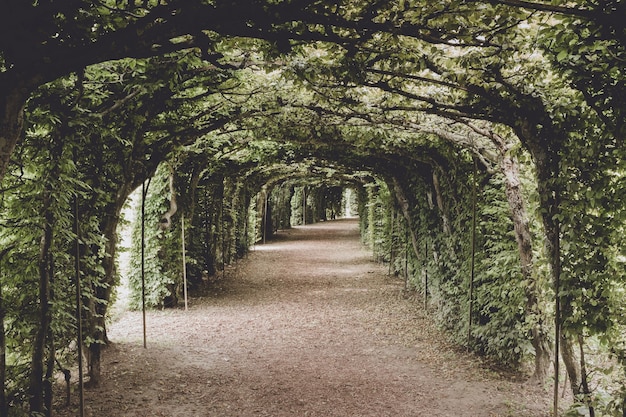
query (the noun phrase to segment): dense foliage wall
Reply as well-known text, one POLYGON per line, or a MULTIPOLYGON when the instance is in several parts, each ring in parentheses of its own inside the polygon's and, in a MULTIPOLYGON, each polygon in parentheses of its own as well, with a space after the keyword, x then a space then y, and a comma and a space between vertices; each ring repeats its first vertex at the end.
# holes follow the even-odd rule
POLYGON ((138 204, 132 229, 132 241, 130 261, 129 282, 130 292, 129 307, 139 310, 142 306, 142 294, 145 294, 145 305, 149 307, 162 306, 173 306, 177 304, 182 273, 182 261, 180 221, 170 220, 170 224, 166 228, 166 223, 162 222, 163 214, 169 210, 172 197, 171 193, 170 182, 172 174, 170 165, 161 165, 155 175, 141 191, 145 195, 138 204), (144 275, 145 291, 142 291, 142 268, 144 275), (144 257, 142 261, 142 250, 144 257))
MULTIPOLYGON (((191 181, 184 176, 188 170, 164 164, 158 170, 147 186, 144 214, 144 281, 147 307, 176 307, 182 299, 184 291, 184 272, 189 292, 202 290, 209 280, 215 279, 229 265, 246 254, 257 233, 254 220, 263 217, 263 204, 257 212, 257 200, 251 198, 252 193, 242 179, 235 179, 222 171, 191 181), (183 222, 185 229, 185 263, 183 272, 183 222)), ((131 308, 142 308, 142 268, 141 247, 142 243, 141 204, 137 204, 132 240, 130 280, 131 288, 131 308)))
POLYGON ((25 142, 22 155, 26 172, 20 176, 10 176, 6 184, 20 190, 19 194, 3 195, 0 203, 3 210, 3 224, 0 228, 0 240, 6 245, 0 254, 0 266, 2 345, 3 360, 2 367, 2 379, 4 407, 13 409, 14 415, 27 415, 23 408, 39 391, 41 399, 49 405, 52 398, 51 384, 43 381, 56 373, 57 361, 68 366, 75 362, 75 355, 70 346, 75 334, 74 309, 74 266, 72 254, 75 240, 73 229, 73 201, 71 196, 62 192, 61 186, 76 175, 71 160, 71 150, 61 144, 42 141, 38 138, 30 138, 25 142), (37 161, 45 162, 40 170, 31 164, 37 161))
MULTIPOLYGON (((421 172, 417 169, 397 169, 386 181, 378 180, 365 185, 360 194, 361 229, 364 242, 371 248, 375 259, 390 263, 390 272, 405 280, 407 289, 418 291, 425 306, 435 320, 457 344, 467 346, 478 353, 492 357, 500 363, 515 367, 532 359, 534 353, 529 336, 532 317, 525 314, 527 301, 524 282, 520 273, 520 258, 514 234, 510 210, 506 200, 501 175, 474 170, 471 159, 467 162, 458 161, 445 167, 434 166, 427 172, 421 172), (474 232, 475 238, 473 283, 472 278, 472 244, 474 232), (474 204, 476 219, 475 231, 473 227, 474 204)), ((548 281, 546 276, 541 280, 544 292, 548 291, 548 281)))

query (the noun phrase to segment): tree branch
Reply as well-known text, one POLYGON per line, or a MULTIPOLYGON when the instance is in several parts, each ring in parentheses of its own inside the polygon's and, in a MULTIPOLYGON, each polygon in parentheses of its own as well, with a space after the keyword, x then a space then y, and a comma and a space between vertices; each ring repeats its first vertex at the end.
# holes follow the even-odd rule
MULTIPOLYGON (((559 13, 565 15, 583 17, 589 19, 593 18, 593 13, 591 10, 572 7, 555 5, 523 0, 488 0, 489 3, 496 4, 501 4, 514 7, 522 8, 539 11, 559 13)), ((474 1, 478 0, 471 0, 474 1)))

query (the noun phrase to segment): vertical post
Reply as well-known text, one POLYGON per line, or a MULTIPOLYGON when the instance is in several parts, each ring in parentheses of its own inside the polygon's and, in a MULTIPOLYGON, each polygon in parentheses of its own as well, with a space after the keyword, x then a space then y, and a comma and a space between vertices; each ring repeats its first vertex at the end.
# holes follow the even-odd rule
POLYGON ((476 196, 476 174, 477 176, 476 157, 473 158, 472 195, 472 222, 471 245, 471 266, 469 288, 468 324, 467 345, 468 351, 470 348, 471 341, 472 319, 474 286, 475 264, 476 231, 476 213, 477 209, 476 196))
POLYGON ((184 213, 181 213, 181 228, 182 250, 182 258, 183 280, 183 287, 184 297, 185 311, 189 310, 188 309, 188 299, 187 284, 186 261, 185 235, 185 218, 184 213))
MULTIPOLYGON (((2 291, 3 275, 1 269, 1 262, 0 265, 0 382, 2 385, 0 388, 0 416, 4 417, 8 415, 8 408, 6 396, 6 344, 4 323, 5 321, 5 309, 2 291)), ((0 263, 2 260, 4 253, 0 253, 0 263)))
MULTIPOLYGON (((8 408, 6 386, 6 381, 7 377, 6 370, 6 344, 5 321, 6 311, 5 302, 2 290, 2 284, 4 281, 4 274, 0 269, 0 382, 2 385, 0 388, 0 416, 4 417, 8 415, 8 408)), ((0 267, 4 256, 16 245, 14 244, 4 248, 0 251, 0 267)))
POLYGON ((205 185, 204 202, 204 236, 203 243, 204 247, 203 249, 204 253, 205 265, 207 273, 211 270, 213 265, 208 265, 208 259, 211 259, 210 252, 210 247, 209 247, 211 239, 210 238, 211 222, 209 210, 209 196, 208 185, 205 185))
POLYGON ((226 277, 225 276, 226 254, 225 234, 224 207, 224 202, 225 186, 222 189, 221 201, 220 206, 220 218, 221 240, 222 266, 222 278, 226 277))
POLYGON ((428 251, 428 244, 425 237, 424 252, 424 290, 423 299, 424 309, 426 312, 428 305, 428 251))
POLYGON ((391 275, 392 271, 392 267, 394 259, 394 232, 395 212, 394 207, 392 204, 391 210, 390 231, 390 235, 389 239, 390 243, 389 254, 389 262, 388 275, 391 275))
POLYGON ((408 221, 407 224, 405 228, 405 234, 404 238, 405 242, 405 259, 404 272, 405 284, 405 288, 407 291, 409 286, 408 283, 409 279, 408 268, 409 246, 409 239, 408 235, 409 231, 408 221))
MULTIPOLYGON (((559 265, 553 273, 555 276, 554 280, 555 302, 555 316, 554 320, 555 322, 554 361, 554 376, 553 399, 554 417, 559 417, 559 397, 560 359, 561 324, 561 300, 559 292, 560 292, 560 260, 559 265)), ((560 255, 560 245, 553 251, 560 255)), ((560 241, 556 243, 559 245, 560 241)))
POLYGON ((80 262, 80 246, 79 211, 78 197, 74 196, 74 217, 75 245, 75 301, 76 307, 77 337, 78 375, 79 410, 79 416, 84 417, 84 390, 83 351, 82 306, 82 298, 80 262))
POLYGON ((302 225, 305 226, 306 224, 306 185, 303 185, 302 188, 302 225))
POLYGON ((247 188, 244 188, 243 205, 243 211, 245 216, 244 231, 244 243, 245 257, 247 257, 249 249, 249 203, 247 199, 247 188))
POLYGON ((147 187, 145 181, 142 184, 141 216, 141 276, 142 298, 142 315, 143 337, 143 347, 147 349, 146 322, 146 304, 145 300, 146 296, 145 291, 145 202, 147 191, 147 187))
POLYGON ((267 213, 268 203, 268 197, 266 188, 263 192, 264 199, 263 206, 263 227, 262 231, 263 239, 263 244, 266 244, 267 229, 268 211, 267 213))

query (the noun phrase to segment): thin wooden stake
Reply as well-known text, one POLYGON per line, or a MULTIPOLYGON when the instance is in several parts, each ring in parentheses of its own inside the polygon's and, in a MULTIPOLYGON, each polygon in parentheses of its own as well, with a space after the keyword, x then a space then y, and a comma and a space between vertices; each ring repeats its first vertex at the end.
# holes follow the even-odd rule
POLYGON ((389 255, 389 262, 388 275, 391 276, 392 272, 392 268, 394 261, 394 231, 395 211, 393 205, 391 208, 390 235, 390 239, 389 237, 390 244, 389 255))
POLYGON ((82 298, 80 262, 80 233, 78 217, 79 215, 79 208, 78 197, 74 196, 74 228, 76 236, 75 243, 75 286, 76 290, 75 295, 77 328, 77 344, 78 366, 78 379, 79 409, 79 416, 84 417, 85 413, 84 391, 83 348, 82 310, 82 298))
POLYGON ((474 164, 473 163, 472 206, 472 223, 471 246, 471 267, 469 289, 468 323, 467 348, 470 349, 471 341, 472 320, 473 302, 475 267, 476 232, 476 214, 477 208, 476 199, 477 201, 476 192, 476 173, 477 169, 476 164, 476 159, 474 156, 473 160, 474 164))
MULTIPOLYGON (((554 378, 553 397, 554 417, 559 417, 559 398, 558 391, 560 367, 559 362, 560 352, 561 326, 561 306, 560 289, 561 285, 560 280, 561 267, 560 258, 560 241, 559 237, 560 231, 560 223, 556 224, 557 229, 555 246, 552 250, 553 256, 554 292, 555 296, 555 330, 554 367, 554 378)), ((558 191, 555 194, 554 204, 558 209, 560 202, 560 197, 558 191)))
POLYGON ((306 226, 306 185, 302 186, 302 225, 305 226, 306 226))
POLYGON ((188 309, 188 297, 187 284, 186 261, 185 235, 185 222, 184 220, 185 218, 183 213, 181 216, 181 225, 182 253, 182 257, 183 279, 183 285, 184 299, 185 311, 189 310, 188 309))
POLYGON ((560 359, 560 346, 561 330, 560 309, 561 311, 560 302, 560 297, 558 293, 560 290, 560 283, 559 274, 557 273, 554 286, 555 288, 555 324, 554 361, 554 375, 553 398, 553 411, 554 417, 559 417, 559 395, 560 359))
POLYGON ((405 256, 404 274, 405 282, 405 290, 408 290, 408 285, 409 279, 408 268, 409 246, 409 240, 408 233, 409 235, 408 223, 406 228, 405 226, 405 250, 404 248, 405 256))
POLYGON ((263 244, 267 243, 266 242, 266 238, 268 226, 267 222, 268 218, 268 193, 266 189, 264 192, 264 205, 263 212, 264 210, 263 217, 263 244))
MULTIPOLYGON (((8 415, 8 409, 6 393, 6 340, 4 324, 5 322, 5 310, 3 296, 2 292, 3 274, 0 268, 0 382, 2 383, 2 387, 0 387, 0 416, 4 417, 8 415)), ((3 255, 7 252, 2 252, 0 255, 0 262, 2 261, 3 255)), ((0 267, 1 269, 1 262, 0 267)))
POLYGON ((143 338, 143 347, 147 348, 146 314, 146 307, 145 280, 145 203, 149 181, 147 185, 145 181, 142 184, 141 216, 141 275, 142 297, 142 316, 143 338))
POLYGON ((225 229, 224 224, 225 226, 224 215, 224 199, 225 187, 222 187, 222 193, 220 205, 220 218, 221 240, 222 266, 222 278, 225 278, 226 252, 225 235, 225 229))
MULTIPOLYGON (((2 285, 4 274, 0 269, 0 381, 2 382, 2 386, 0 389, 0 416, 4 417, 8 415, 8 408, 6 388, 6 380, 7 376, 6 371, 6 345, 5 322, 6 311, 5 306, 5 301, 2 292, 2 285)), ((5 255, 17 245, 14 243, 3 248, 0 252, 0 264, 5 255)))
POLYGON ((428 263, 428 246, 427 241, 425 241, 424 250, 424 255, 425 259, 424 264, 424 290, 423 299, 424 309, 426 312, 428 305, 428 267, 427 269, 428 263))
POLYGON ((244 190, 243 206, 243 210, 245 214, 244 233, 244 241, 245 245, 244 250, 245 250, 244 255, 247 258, 249 250, 249 203, 247 199, 247 187, 244 190))

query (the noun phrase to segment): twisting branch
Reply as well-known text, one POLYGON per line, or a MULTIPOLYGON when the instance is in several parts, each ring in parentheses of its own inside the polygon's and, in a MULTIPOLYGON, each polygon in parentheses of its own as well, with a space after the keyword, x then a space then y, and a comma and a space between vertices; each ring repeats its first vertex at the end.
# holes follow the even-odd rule
POLYGON ((96 2, 99 6, 104 8, 112 12, 121 14, 137 19, 139 19, 143 16, 133 13, 126 9, 122 9, 115 7, 108 6, 105 2, 101 1, 96 2))
POLYGON ((162 215, 160 225, 161 230, 170 230, 172 222, 171 221, 172 216, 177 212, 178 208, 176 194, 176 190, 174 184, 174 169, 170 164, 169 181, 170 203, 168 211, 162 215))
POLYGON ((120 108, 125 104, 130 101, 144 91, 139 87, 138 89, 117 101, 110 107, 98 113, 98 117, 104 117, 120 108))
POLYGON ((547 12, 552 12, 565 15, 582 17, 587 18, 591 18, 593 14, 590 10, 586 9, 542 3, 523 0, 487 0, 493 4, 500 4, 515 7, 547 12))

